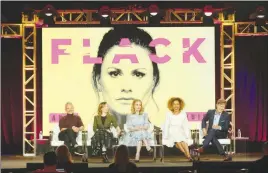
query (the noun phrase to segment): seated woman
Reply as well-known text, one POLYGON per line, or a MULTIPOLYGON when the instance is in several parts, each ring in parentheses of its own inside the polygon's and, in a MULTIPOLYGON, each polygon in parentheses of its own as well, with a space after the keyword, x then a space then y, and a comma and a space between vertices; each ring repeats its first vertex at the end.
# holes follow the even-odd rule
POLYGON ((183 110, 183 109, 185 105, 184 101, 180 98, 176 97, 174 97, 168 100, 168 107, 170 111, 170 112, 167 113, 165 122, 163 130, 163 136, 164 140, 163 143, 168 147, 173 147, 175 143, 175 145, 178 149, 182 151, 189 161, 193 161, 193 160, 190 155, 189 151, 188 144, 187 144, 190 138, 190 131, 188 123, 187 115, 183 110))
POLYGON ((95 132, 94 136, 92 137, 92 141, 93 155, 97 155, 96 154, 101 152, 101 153, 103 157, 103 162, 105 163, 109 163, 108 157, 106 153, 106 151, 108 148, 112 148, 112 144, 113 136, 112 132, 110 130, 111 125, 115 127, 117 131, 118 134, 120 134, 120 130, 121 131, 114 117, 109 114, 109 108, 106 102, 103 102, 99 104, 98 111, 98 115, 94 117, 93 131, 95 132))
POLYGON ((115 162, 110 165, 109 164, 110 171, 108 172, 115 173, 138 173, 138 169, 136 165, 135 164, 130 162, 129 159, 128 149, 127 146, 123 145, 120 145, 117 149, 115 154, 114 161, 115 162))
POLYGON ((66 145, 62 145, 60 146, 56 149, 57 161, 57 168, 62 169, 64 169, 67 173, 71 172, 71 167, 73 163, 72 161, 71 152, 70 154, 68 147, 66 145))
POLYGON ((136 151, 136 153, 135 162, 139 162, 140 153, 142 145, 142 141, 144 143, 149 153, 153 153, 153 149, 149 146, 148 141, 152 136, 153 135, 149 133, 148 130, 150 124, 148 120, 148 116, 147 113, 143 113, 144 109, 142 106, 142 104, 141 100, 137 100, 137 99, 132 102, 131 113, 133 114, 127 115, 127 122, 126 122, 128 130, 131 131, 127 134, 125 142, 127 146, 128 145, 133 145, 133 144, 137 146, 136 151))

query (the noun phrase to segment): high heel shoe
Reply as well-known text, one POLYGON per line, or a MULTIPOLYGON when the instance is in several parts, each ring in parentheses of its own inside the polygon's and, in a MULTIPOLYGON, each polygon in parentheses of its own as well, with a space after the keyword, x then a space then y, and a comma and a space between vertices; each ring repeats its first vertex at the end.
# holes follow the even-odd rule
POLYGON ((108 158, 107 154, 104 154, 102 155, 103 159, 103 163, 110 163, 109 159, 108 158))
POLYGON ((189 162, 193 162, 194 161, 192 157, 191 156, 187 157, 187 158, 189 162))
POLYGON ((137 163, 139 162, 139 158, 140 158, 139 154, 136 154, 136 156, 134 162, 137 163))

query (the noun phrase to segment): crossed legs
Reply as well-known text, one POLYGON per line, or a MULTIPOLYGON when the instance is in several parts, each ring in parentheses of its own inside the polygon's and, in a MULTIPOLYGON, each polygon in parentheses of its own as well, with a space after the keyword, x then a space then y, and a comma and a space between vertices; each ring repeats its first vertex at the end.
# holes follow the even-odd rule
POLYGON ((64 143, 70 150, 70 146, 75 147, 77 146, 76 137, 77 137, 77 133, 76 133, 71 129, 67 129, 65 130, 60 132, 58 138, 60 139, 58 140, 64 141, 64 143))

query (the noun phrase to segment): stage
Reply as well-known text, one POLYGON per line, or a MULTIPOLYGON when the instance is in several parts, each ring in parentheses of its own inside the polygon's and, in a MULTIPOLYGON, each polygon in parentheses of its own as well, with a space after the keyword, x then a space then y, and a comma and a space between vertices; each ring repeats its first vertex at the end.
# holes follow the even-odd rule
MULTIPOLYGON (((149 157, 142 157, 139 164, 138 162, 137 165, 139 167, 191 167, 192 163, 187 161, 185 157, 181 155, 180 155, 176 157, 174 156, 169 156, 165 157, 164 162, 165 163, 163 163, 158 160, 155 162, 149 157)), ((33 157, 13 156, 2 156, 1 163, 2 170, 3 169, 11 169, 26 168, 26 163, 42 163, 42 156, 33 157)), ((233 161, 231 162, 251 162, 256 160, 262 157, 261 153, 250 153, 248 154, 235 154, 233 157, 233 161)), ((89 158, 88 165, 89 168, 103 168, 108 167, 109 164, 106 164, 102 163, 100 158, 95 157, 93 158, 89 158)), ((222 162, 222 157, 219 156, 215 154, 204 154, 200 157, 200 161, 209 162, 222 162)), ((73 157, 74 163, 81 163, 81 157, 73 157)), ((111 157, 109 161, 112 161, 111 157)), ((130 158, 133 159, 135 158, 130 158)))

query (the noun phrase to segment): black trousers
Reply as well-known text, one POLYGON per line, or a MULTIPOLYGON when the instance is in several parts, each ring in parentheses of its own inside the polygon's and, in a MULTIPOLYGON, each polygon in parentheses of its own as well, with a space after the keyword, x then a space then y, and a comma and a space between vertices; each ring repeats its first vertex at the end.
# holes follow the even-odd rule
POLYGON ((77 135, 78 134, 71 129, 67 129, 65 130, 60 132, 58 138, 60 139, 58 140, 64 141, 64 143, 69 149, 71 145, 73 148, 76 144, 77 145, 76 139, 77 135))
POLYGON ((222 139, 226 138, 226 133, 218 130, 212 129, 211 128, 208 132, 207 136, 206 136, 204 141, 203 142, 203 148, 204 148, 208 147, 210 142, 215 146, 216 146, 218 151, 220 155, 225 155, 225 152, 222 146, 219 142, 218 139, 222 139))

